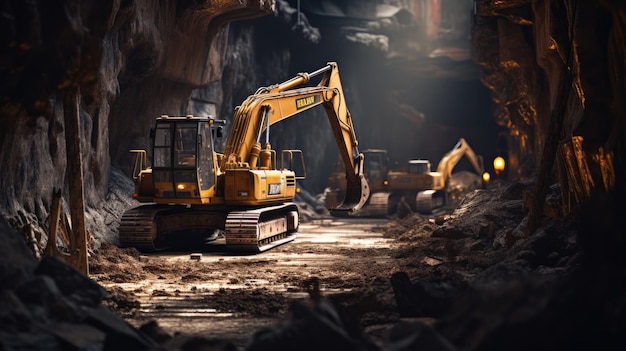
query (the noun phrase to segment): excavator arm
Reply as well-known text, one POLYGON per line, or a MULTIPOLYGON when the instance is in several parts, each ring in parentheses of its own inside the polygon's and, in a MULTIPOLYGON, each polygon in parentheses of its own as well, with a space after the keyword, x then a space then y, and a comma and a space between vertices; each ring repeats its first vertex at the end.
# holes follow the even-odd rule
POLYGON ((260 147, 260 138, 264 131, 267 138, 262 148, 269 151, 269 130, 271 125, 285 119, 296 115, 321 104, 325 109, 346 171, 347 187, 345 199, 339 206, 331 210, 354 212, 361 208, 369 197, 369 186, 363 175, 363 154, 359 152, 357 140, 351 116, 346 105, 338 69, 336 62, 329 62, 326 66, 312 73, 302 73, 282 83, 258 89, 256 93, 250 96, 237 108, 224 151, 224 158, 219 168, 226 169, 256 167, 257 159, 260 147), (306 83, 313 77, 322 73, 324 74, 317 86, 297 88, 296 87, 306 83))
POLYGON ((449 183, 453 169, 463 156, 466 156, 479 176, 482 176, 484 169, 482 159, 476 155, 464 138, 460 138, 456 145, 447 153, 441 159, 437 167, 437 172, 441 173, 444 177, 446 189, 449 183))

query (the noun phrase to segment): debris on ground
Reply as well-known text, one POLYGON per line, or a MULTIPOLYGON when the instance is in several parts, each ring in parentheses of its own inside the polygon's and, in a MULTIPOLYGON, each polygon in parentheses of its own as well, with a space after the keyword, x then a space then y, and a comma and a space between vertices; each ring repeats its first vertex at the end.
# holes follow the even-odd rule
MULTIPOLYGON (((374 228, 394 244, 387 248, 361 248, 316 246, 319 255, 344 255, 346 262, 334 261, 323 268, 302 266, 277 270, 275 259, 257 255, 241 260, 203 260, 172 260, 165 256, 145 256, 134 250, 101 244, 89 261, 94 280, 88 279, 55 258, 3 266, 0 272, 3 281, 0 344, 2 349, 33 348, 45 342, 47 349, 154 349, 271 350, 337 348, 348 350, 476 350, 581 349, 602 349, 625 344, 622 337, 626 332, 626 275, 624 255, 626 244, 620 227, 624 197, 599 195, 571 218, 546 218, 541 228, 530 237, 523 236, 526 212, 522 203, 524 184, 505 184, 495 188, 476 190, 468 195, 453 212, 439 218, 413 214, 374 228), (140 295, 163 301, 184 301, 242 318, 273 318, 278 323, 258 329, 244 346, 216 335, 192 335, 180 330, 166 330, 154 319, 132 325, 121 317, 137 319, 140 295), (141 282, 166 282, 176 290, 142 286, 141 282), (118 286, 138 284, 133 291, 118 286), (282 286, 282 290, 267 289, 267 285, 282 286)), ((311 255, 314 247, 287 245, 274 249, 283 255, 311 255)), ((4 225, 2 239, 20 238, 4 225)), ((22 241, 21 250, 29 252, 22 241)))

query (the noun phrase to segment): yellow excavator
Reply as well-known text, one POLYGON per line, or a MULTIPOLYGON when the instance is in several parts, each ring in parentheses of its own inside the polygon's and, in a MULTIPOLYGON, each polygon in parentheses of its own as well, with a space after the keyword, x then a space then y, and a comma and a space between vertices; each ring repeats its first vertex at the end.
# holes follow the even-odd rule
POLYGON ((475 172, 471 176, 469 181, 465 181, 462 192, 466 193, 472 190, 482 187, 482 176, 484 169, 482 157, 476 154, 464 138, 460 138, 453 148, 442 157, 438 164, 436 171, 432 172, 429 160, 409 160, 406 170, 399 171, 389 171, 388 176, 392 202, 396 207, 398 201, 405 201, 413 211, 426 214, 458 202, 459 190, 452 184, 453 178, 452 171, 463 156, 467 157, 475 172))
MULTIPOLYGON (((393 209, 389 207, 389 189, 388 172, 390 171, 389 164, 389 158, 385 149, 366 149, 362 151, 365 160, 364 165, 364 175, 370 187, 370 196, 366 204, 358 211, 351 215, 359 217, 383 217, 393 212, 393 209)), ((326 207, 331 208, 340 203, 342 197, 345 196, 346 183, 346 179, 343 171, 337 170, 328 177, 328 190, 325 194, 325 203, 326 207)), ((348 214, 335 211, 334 216, 342 217, 348 214)))
MULTIPOLYGON (((362 151, 365 157, 364 175, 371 187, 371 195, 366 204, 352 216, 375 217, 382 217, 396 213, 399 204, 403 202, 413 211, 425 214, 456 204, 465 193, 483 186, 482 179, 484 168, 482 157, 476 154, 464 138, 460 138, 453 148, 442 157, 435 172, 431 172, 431 163, 427 160, 409 160, 406 167, 391 169, 386 149, 367 149, 362 151), (463 156, 467 157, 475 173, 465 172, 458 172, 462 177, 456 177, 462 180, 457 182, 452 172, 463 156)), ((326 206, 333 206, 344 193, 346 182, 341 172, 335 172, 328 177, 329 190, 326 194, 326 206)))
POLYGON ((278 155, 269 143, 270 125, 319 105, 325 108, 345 168, 346 190, 343 201, 329 210, 352 213, 359 210, 369 197, 369 186, 363 175, 364 154, 360 153, 351 116, 347 108, 337 64, 329 61, 326 66, 311 73, 301 73, 282 83, 260 88, 236 108, 223 154, 215 151, 215 138, 221 136, 226 121, 207 117, 177 117, 163 116, 156 118, 156 124, 151 133, 153 143, 151 168, 147 166, 147 152, 143 150, 130 150, 136 155, 133 176, 135 183, 134 199, 146 204, 127 210, 122 216, 119 229, 120 244, 124 247, 134 247, 144 252, 168 248, 189 235, 212 239, 222 232, 229 250, 248 252, 261 252, 295 239, 299 224, 299 210, 293 200, 297 190, 296 181, 306 176, 302 150, 283 150, 278 155), (317 86, 299 87, 321 73, 322 77, 317 86), (260 145, 263 133, 266 141, 260 145))

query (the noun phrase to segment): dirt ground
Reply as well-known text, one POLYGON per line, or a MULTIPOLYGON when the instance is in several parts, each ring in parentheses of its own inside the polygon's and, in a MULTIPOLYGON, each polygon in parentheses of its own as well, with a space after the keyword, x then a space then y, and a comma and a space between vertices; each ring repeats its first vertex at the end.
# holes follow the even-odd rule
POLYGON ((309 300, 309 291, 317 285, 322 295, 347 308, 367 308, 361 304, 375 302, 378 306, 364 320, 364 325, 397 320, 391 287, 388 282, 390 274, 400 268, 392 257, 402 244, 385 234, 387 219, 341 219, 325 218, 302 224, 297 237, 294 241, 257 255, 234 255, 225 251, 224 243, 219 240, 194 251, 172 251, 153 254, 142 254, 133 249, 121 249, 111 245, 102 246, 90 263, 90 276, 109 291, 108 305, 137 327, 155 319, 168 333, 198 334, 231 341, 241 346, 260 328, 272 326, 287 316, 291 302, 309 300), (192 254, 201 256, 199 260, 192 259, 192 254))
MULTIPOLYGON (((411 333, 436 324, 438 332, 449 340, 422 349, 440 349, 451 342, 457 345, 486 345, 503 333, 517 333, 520 327, 577 321, 564 330, 579 331, 586 327, 584 323, 551 310, 562 299, 563 291, 580 291, 581 296, 592 292, 578 287, 590 285, 567 272, 575 272, 581 261, 575 230, 569 220, 547 217, 543 228, 530 237, 524 235, 526 212, 522 199, 526 186, 519 183, 471 192, 453 212, 436 216, 409 214, 403 218, 370 219, 364 218, 318 218, 302 224, 294 241, 257 255, 237 255, 226 252, 222 238, 201 248, 146 254, 109 245, 102 245, 90 259, 90 276, 110 292, 106 302, 110 308, 124 316, 128 322, 139 328, 158 325, 160 333, 167 337, 184 334, 225 341, 245 350, 273 349, 256 347, 262 331, 279 330, 287 324, 297 327, 302 321, 293 318, 298 313, 303 316, 302 304, 316 304, 318 308, 304 317, 327 322, 334 313, 341 314, 341 323, 330 323, 335 330, 339 324, 348 332, 335 335, 345 335, 356 330, 359 338, 366 338, 377 346, 357 349, 411 350, 388 346, 407 322, 411 333), (321 301, 327 301, 336 311, 323 310, 321 301), (511 313, 519 308, 521 314, 511 313)), ((533 328, 533 337, 517 340, 518 345, 529 347, 543 339, 562 337, 543 327, 533 328)), ((313 331, 307 323, 301 325, 308 335, 327 335, 327 332, 313 331)), ((574 294, 567 302, 576 307, 580 297, 574 294)), ((595 299, 588 311, 596 311, 595 303, 604 301, 595 299)), ((602 314, 595 319, 613 321, 602 314)), ((267 345, 288 345, 277 341, 267 345)), ((515 346, 507 340, 502 345, 515 346)))
POLYGON ((257 330, 275 325, 287 317, 292 301, 309 301, 311 292, 316 285, 323 296, 354 318, 368 335, 375 340, 384 338, 384 332, 401 318, 389 280, 394 272, 407 272, 411 278, 420 278, 471 275, 483 266, 484 257, 465 258, 457 262, 447 239, 430 237, 437 226, 435 217, 414 214, 404 219, 324 218, 301 224, 298 236, 294 241, 260 254, 252 255, 230 255, 220 240, 193 251, 172 251, 153 254, 142 254, 133 249, 121 249, 111 245, 103 245, 90 263, 90 276, 109 291, 108 304, 137 328, 154 319, 168 333, 196 334, 229 341, 243 347, 257 330), (193 260, 191 254, 201 254, 200 260, 193 260))

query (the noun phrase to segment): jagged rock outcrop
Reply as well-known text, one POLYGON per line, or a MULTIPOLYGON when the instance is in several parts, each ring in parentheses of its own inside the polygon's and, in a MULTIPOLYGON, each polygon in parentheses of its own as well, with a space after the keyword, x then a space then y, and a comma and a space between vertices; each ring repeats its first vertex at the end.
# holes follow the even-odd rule
POLYGON ((105 290, 97 284, 57 258, 47 258, 39 262, 29 253, 19 233, 11 229, 4 220, 0 218, 0 252, 3 258, 0 268, 0 277, 3 283, 0 293, 0 349, 29 349, 64 350, 93 349, 110 350, 126 348, 147 350, 157 348, 157 343, 133 327, 120 316, 110 310, 101 303, 106 294, 105 290))
POLYGON ((482 80, 492 92, 496 108, 495 118, 499 124, 507 128, 509 143, 508 161, 511 179, 532 179, 538 175, 539 187, 558 181, 563 191, 563 207, 567 212, 589 199, 594 191, 611 191, 617 187, 623 188, 625 131, 623 119, 625 113, 623 77, 625 69, 624 32, 626 21, 626 10, 622 4, 608 1, 591 2, 567 0, 550 3, 530 0, 526 1, 477 1, 476 23, 474 30, 475 61, 481 65, 482 80), (555 161, 558 174, 552 170, 555 161))
MULTIPOLYGON (((41 2, 10 1, 2 4, 3 21, 0 42, 3 64, 0 70, 0 160, 0 212, 15 228, 31 223, 36 227, 45 227, 54 188, 64 188, 66 177, 76 176, 66 173, 66 165, 77 161, 66 157, 63 96, 69 88, 79 90, 81 132, 80 139, 83 163, 85 203, 88 211, 102 212, 109 192, 111 165, 124 168, 131 147, 146 147, 147 129, 154 117, 163 114, 184 114, 192 89, 217 81, 221 77, 229 22, 273 13, 275 1, 187 1, 165 2, 146 0, 119 2, 80 2, 60 0, 41 2)), ((97 236, 112 235, 105 222, 92 223, 99 217, 95 215, 90 222, 97 236)))

